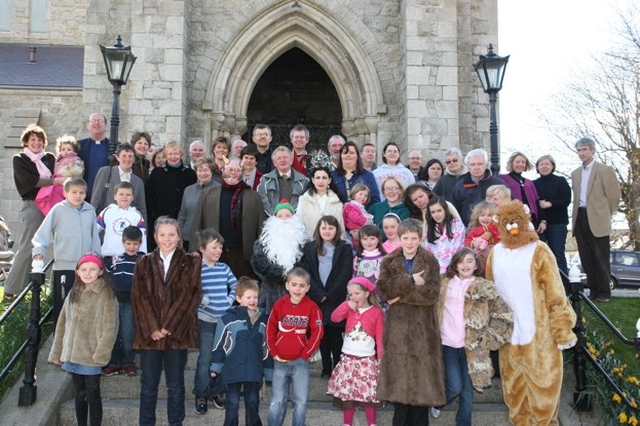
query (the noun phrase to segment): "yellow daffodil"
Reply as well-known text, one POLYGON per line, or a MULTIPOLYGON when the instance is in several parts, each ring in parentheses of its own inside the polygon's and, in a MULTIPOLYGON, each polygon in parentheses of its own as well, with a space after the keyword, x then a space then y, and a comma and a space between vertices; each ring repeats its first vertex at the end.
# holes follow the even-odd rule
POLYGON ((612 400, 617 403, 621 403, 622 400, 619 394, 615 393, 614 395, 613 393, 612 400))
POLYGON ((626 424, 628 420, 627 416, 625 412, 621 412, 617 418, 621 424, 626 424))
POLYGON ((633 426, 637 426, 638 425, 638 421, 635 416, 631 416, 628 421, 628 424, 633 426))

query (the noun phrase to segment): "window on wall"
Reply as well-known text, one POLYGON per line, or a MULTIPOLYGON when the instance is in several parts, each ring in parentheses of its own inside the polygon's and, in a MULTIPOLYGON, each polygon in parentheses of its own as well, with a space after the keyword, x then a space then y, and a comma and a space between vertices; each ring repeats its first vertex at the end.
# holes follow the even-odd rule
POLYGON ((9 31, 11 30, 13 14, 13 0, 0 0, 0 11, 4 11, 0 15, 0 31, 9 31))
POLYGON ((30 27, 30 31, 33 33, 41 32, 45 32, 46 28, 47 2, 47 0, 31 0, 30 27))

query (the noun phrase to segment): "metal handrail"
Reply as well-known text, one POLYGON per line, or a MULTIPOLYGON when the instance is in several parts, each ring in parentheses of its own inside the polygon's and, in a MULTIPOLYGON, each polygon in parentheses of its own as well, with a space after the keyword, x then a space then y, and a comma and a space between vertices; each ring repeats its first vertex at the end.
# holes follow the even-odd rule
POLYGON ((26 287, 10 305, 0 319, 0 327, 15 310, 15 309, 26 297, 29 292, 32 292, 29 313, 29 324, 27 327, 26 337, 23 343, 0 373, 0 380, 3 380, 9 373, 11 369, 18 361, 23 353, 25 354, 24 364, 25 374, 23 381, 24 386, 20 388, 18 405, 21 406, 31 405, 35 402, 37 389, 35 385, 36 379, 35 373, 40 342, 41 342, 41 327, 52 312, 51 307, 43 317, 41 314, 41 290, 45 280, 45 272, 50 268, 54 261, 50 260, 47 264, 42 272, 34 273, 30 274, 30 281, 26 287))
POLYGON ((598 307, 588 298, 584 292, 584 287, 577 271, 569 274, 571 286, 571 300, 573 308, 577 316, 577 320, 574 331, 578 339, 576 344, 573 349, 574 353, 574 370, 576 377, 576 383, 574 395, 574 404, 577 409, 581 411, 590 411, 592 407, 590 401, 582 397, 587 387, 586 370, 586 361, 589 360, 596 370, 605 380, 610 387, 620 396, 621 400, 627 407, 630 411, 640 414, 640 408, 633 405, 630 399, 626 396, 624 391, 618 386, 610 375, 602 367, 594 356, 588 351, 587 342, 582 323, 582 307, 581 302, 584 302, 614 334, 621 342, 627 345, 634 346, 636 350, 640 350, 640 331, 638 337, 630 339, 623 335, 598 307))

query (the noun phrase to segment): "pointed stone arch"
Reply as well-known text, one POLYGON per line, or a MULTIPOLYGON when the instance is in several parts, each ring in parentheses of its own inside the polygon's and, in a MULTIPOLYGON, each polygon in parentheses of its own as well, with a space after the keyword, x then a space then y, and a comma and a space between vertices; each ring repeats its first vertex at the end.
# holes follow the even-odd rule
POLYGON ((278 5, 267 10, 251 22, 231 41, 215 67, 206 94, 203 109, 211 111, 212 134, 224 133, 237 137, 247 130, 246 112, 255 84, 263 73, 275 59, 296 46, 311 56, 328 74, 339 96, 343 119, 342 130, 346 136, 353 136, 362 141, 376 142, 379 118, 378 111, 383 99, 380 82, 373 62, 358 40, 327 12, 317 6, 299 0, 278 5))

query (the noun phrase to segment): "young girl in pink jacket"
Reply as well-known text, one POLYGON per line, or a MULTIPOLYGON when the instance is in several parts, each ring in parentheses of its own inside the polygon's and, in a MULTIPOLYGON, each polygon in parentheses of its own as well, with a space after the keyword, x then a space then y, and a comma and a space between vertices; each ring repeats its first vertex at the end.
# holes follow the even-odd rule
POLYGON ((382 338, 384 326, 382 309, 380 308, 374 293, 375 287, 367 278, 357 277, 350 280, 347 286, 348 300, 335 309, 331 316, 332 321, 341 321, 346 319, 346 326, 341 358, 334 370, 329 382, 327 393, 334 396, 334 405, 343 409, 344 413, 343 425, 352 425, 356 407, 358 405, 364 406, 368 426, 376 425, 376 406, 381 404, 377 397, 377 379, 378 365, 383 352, 382 338))

